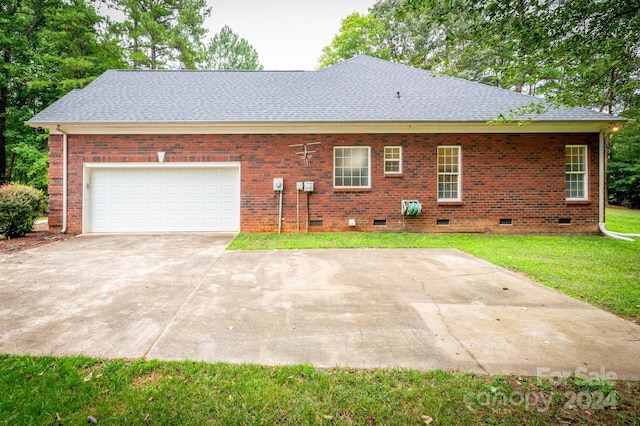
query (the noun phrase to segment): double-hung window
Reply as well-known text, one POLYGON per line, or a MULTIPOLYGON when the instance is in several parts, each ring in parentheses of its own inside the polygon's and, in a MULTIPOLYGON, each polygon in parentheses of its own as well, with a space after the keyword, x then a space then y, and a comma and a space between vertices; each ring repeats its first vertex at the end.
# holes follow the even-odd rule
POLYGON ((584 200, 588 198, 587 171, 587 146, 583 145, 567 145, 565 148, 565 156, 566 198, 569 200, 584 200))
POLYGON ((334 147, 334 187, 339 188, 370 188, 370 147, 358 147, 350 146, 348 147, 334 147))
POLYGON ((385 146, 384 149, 384 174, 402 174, 402 147, 398 146, 385 146))
POLYGON ((438 170, 437 191, 437 195, 438 201, 461 201, 461 147, 457 146, 439 146, 437 153, 438 170))

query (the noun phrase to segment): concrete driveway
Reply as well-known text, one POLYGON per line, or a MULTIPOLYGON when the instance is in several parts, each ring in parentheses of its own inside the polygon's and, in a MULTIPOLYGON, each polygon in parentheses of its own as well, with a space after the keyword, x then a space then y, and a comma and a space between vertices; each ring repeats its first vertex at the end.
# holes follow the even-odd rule
POLYGON ((0 353, 79 354, 110 358, 132 358, 183 359, 270 364, 310 363, 317 366, 396 367, 455 369, 485 373, 515 373, 538 376, 577 373, 640 380, 640 326, 565 296, 514 273, 455 250, 425 249, 355 249, 239 252, 225 250, 233 234, 182 234, 178 235, 96 235, 82 236, 17 254, 0 256, 0 353))

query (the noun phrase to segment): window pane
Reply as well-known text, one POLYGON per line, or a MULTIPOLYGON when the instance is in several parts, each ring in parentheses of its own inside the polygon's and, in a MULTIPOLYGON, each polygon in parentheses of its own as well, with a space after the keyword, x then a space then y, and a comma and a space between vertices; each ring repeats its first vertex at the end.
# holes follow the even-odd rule
POLYGON ((565 146, 565 155, 566 197, 569 199, 585 199, 587 195, 586 193, 587 177, 587 167, 586 160, 587 146, 565 146))
POLYGON ((384 173, 401 173, 401 147, 384 147, 384 173))
POLYGON ((337 187, 353 187, 368 186, 369 164, 369 148, 365 147, 336 147, 334 150, 334 185, 337 187))
POLYGON ((398 161, 387 161, 385 164, 385 172, 391 173, 396 172, 396 173, 400 171, 399 165, 400 166, 398 161))
POLYGON ((438 147, 438 200, 457 200, 460 198, 459 185, 459 163, 460 147, 438 147))

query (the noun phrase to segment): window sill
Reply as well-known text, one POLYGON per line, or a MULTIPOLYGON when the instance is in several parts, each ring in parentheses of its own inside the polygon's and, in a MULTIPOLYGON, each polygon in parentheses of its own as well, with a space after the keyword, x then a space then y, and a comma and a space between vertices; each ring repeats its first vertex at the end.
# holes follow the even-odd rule
POLYGON ((355 187, 347 188, 335 188, 334 186, 333 191, 335 193, 358 193, 371 192, 373 188, 359 188, 355 187))
POLYGON ((403 177, 403 173, 394 173, 396 174, 391 173, 387 173, 383 176, 386 178, 401 178, 403 177))
POLYGON ((592 201, 590 200, 566 200, 566 204, 569 205, 588 205, 592 204, 592 201))
POLYGON ((437 205, 440 206, 446 206, 444 207, 451 206, 463 206, 465 202, 461 201, 437 201, 437 205))

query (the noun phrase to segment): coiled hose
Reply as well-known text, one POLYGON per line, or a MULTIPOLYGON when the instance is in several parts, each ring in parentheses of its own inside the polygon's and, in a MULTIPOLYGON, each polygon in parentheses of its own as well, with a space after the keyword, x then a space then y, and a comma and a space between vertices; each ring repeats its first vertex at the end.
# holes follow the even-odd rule
POLYGON ((404 202, 403 203, 403 214, 407 216, 417 216, 421 211, 421 205, 419 202, 415 201, 406 201, 404 202))

